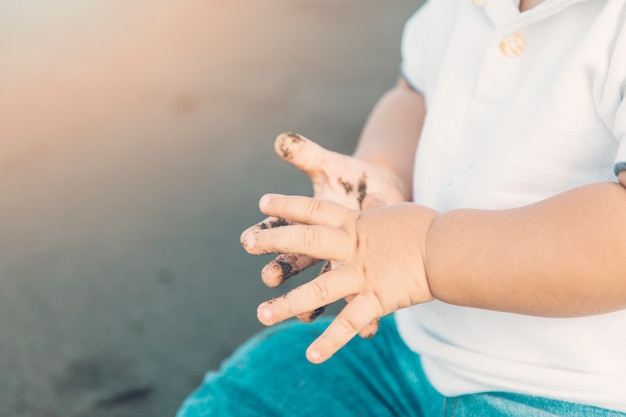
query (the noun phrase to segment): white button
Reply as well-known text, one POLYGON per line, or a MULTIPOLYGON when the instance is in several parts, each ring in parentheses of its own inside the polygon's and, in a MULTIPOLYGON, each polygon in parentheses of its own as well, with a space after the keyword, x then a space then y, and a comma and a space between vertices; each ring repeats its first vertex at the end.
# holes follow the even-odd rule
POLYGON ((480 7, 484 6, 487 1, 488 0, 472 0, 473 5, 476 7, 480 7))
POLYGON ((515 57, 520 55, 524 52, 526 45, 526 41, 523 35, 519 33, 515 33, 504 38, 500 44, 500 48, 502 52, 505 55, 509 57, 515 57))

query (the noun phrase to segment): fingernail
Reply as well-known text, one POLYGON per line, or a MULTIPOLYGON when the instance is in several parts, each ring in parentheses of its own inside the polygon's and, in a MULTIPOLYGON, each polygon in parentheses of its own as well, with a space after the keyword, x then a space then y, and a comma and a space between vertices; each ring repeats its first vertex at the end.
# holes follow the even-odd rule
POLYGON ((267 324, 272 323, 273 312, 270 308, 264 305, 261 305, 258 310, 258 317, 262 323, 267 324))
POLYGON ((291 276, 286 274, 286 267, 284 267, 279 263, 275 259, 265 266, 262 270, 261 274, 262 280, 267 286, 271 287, 275 287, 279 285, 291 276))
POLYGON ((264 209, 268 206, 271 199, 271 196, 267 194, 261 198, 259 202, 259 206, 262 211, 264 209))
POLYGON ((249 233, 244 239, 244 247, 248 249, 250 249, 254 247, 256 245, 257 241, 256 237, 254 233, 249 233))
POLYGON ((321 353, 320 351, 315 349, 312 349, 308 351, 308 358, 311 362, 318 363, 321 358, 321 353))

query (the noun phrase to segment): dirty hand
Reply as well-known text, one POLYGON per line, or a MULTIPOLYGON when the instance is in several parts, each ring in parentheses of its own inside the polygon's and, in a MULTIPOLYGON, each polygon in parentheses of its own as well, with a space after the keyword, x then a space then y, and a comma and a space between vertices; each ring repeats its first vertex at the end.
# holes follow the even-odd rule
MULTIPOLYGON (((293 133, 283 133, 275 140, 275 151, 283 159, 306 173, 311 179, 315 198, 335 201, 349 208, 358 209, 370 208, 384 204, 391 204, 406 201, 401 191, 399 182, 390 171, 347 155, 330 151, 303 136, 293 133)), ((262 278, 265 284, 271 287, 276 287, 286 280, 320 261, 320 260, 297 254, 299 255, 279 256, 265 267, 262 272, 262 278)), ((283 220, 271 217, 252 227, 259 230, 283 226, 287 223, 283 220)))
POLYGON ((374 320, 402 308, 433 300, 423 265, 425 241, 429 227, 437 213, 428 208, 408 203, 380 207, 362 211, 348 208, 334 202, 306 197, 267 194, 261 200, 259 206, 264 214, 292 221, 292 225, 270 229, 249 229, 241 236, 242 244, 248 253, 255 254, 273 253, 302 254, 319 259, 329 259, 336 262, 338 266, 278 298, 261 304, 258 309, 258 318, 264 325, 272 325, 343 298, 351 299, 319 338, 315 340, 307 350, 307 358, 314 363, 321 363, 331 356, 374 320))
MULTIPOLYGON (((276 153, 283 159, 306 173, 312 181, 314 197, 334 201, 352 209, 366 209, 406 201, 400 182, 391 172, 382 167, 342 154, 330 151, 299 134, 288 132, 280 135, 276 138, 274 146, 276 153)), ((263 282, 270 287, 275 287, 304 270, 318 263, 319 259, 301 254, 278 255, 264 267, 261 274, 263 282)), ((261 230, 283 226, 290 223, 282 219, 271 217, 251 228, 261 230)), ((304 322, 311 322, 323 312, 326 307, 322 306, 314 310, 299 315, 298 319, 304 322)), ((373 335, 379 326, 376 319, 370 326, 363 330, 362 335, 373 335)), ((320 273, 322 274, 332 269, 331 261, 326 261, 320 273)))

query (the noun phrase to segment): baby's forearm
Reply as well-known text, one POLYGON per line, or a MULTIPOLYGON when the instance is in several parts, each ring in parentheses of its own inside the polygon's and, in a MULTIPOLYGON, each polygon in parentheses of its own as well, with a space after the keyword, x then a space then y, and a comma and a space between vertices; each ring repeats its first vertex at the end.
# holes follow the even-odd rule
POLYGON ((372 111, 361 134, 354 156, 360 159, 380 166, 392 174, 398 187, 405 196, 407 200, 411 200, 412 181, 414 157, 425 114, 425 106, 423 97, 409 86, 402 78, 396 86, 382 97, 372 111))
POLYGON ((431 291, 436 298, 453 304, 533 315, 560 317, 590 315, 626 308, 626 189, 620 184, 603 183, 582 187, 526 207, 500 211, 458 210, 439 215, 431 225, 425 247, 425 265, 431 291))

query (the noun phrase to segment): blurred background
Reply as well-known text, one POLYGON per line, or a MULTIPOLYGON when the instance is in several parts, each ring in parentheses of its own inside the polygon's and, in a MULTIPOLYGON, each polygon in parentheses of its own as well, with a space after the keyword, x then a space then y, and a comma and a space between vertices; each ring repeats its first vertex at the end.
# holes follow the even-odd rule
POLYGON ((419 5, 419 1, 333 0, 54 0, 0 0, 0 417, 172 416, 184 397, 196 387, 207 369, 213 368, 241 342, 261 327, 254 318, 257 304, 280 293, 262 285, 259 271, 270 258, 248 256, 239 246, 239 233, 262 218, 256 207, 259 196, 269 191, 310 195, 308 178, 273 155, 273 140, 282 131, 297 131, 336 151, 350 152, 372 105, 396 80, 399 62, 399 44, 403 23, 419 5))

